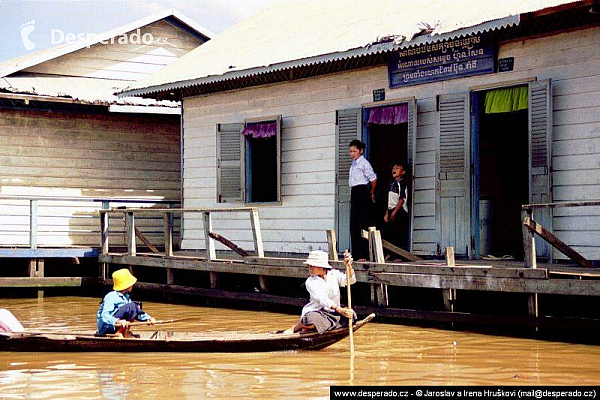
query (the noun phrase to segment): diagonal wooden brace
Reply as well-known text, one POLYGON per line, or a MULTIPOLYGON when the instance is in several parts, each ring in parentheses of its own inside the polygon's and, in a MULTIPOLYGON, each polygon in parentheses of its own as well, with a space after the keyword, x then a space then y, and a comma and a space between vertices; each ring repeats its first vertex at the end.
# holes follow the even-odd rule
POLYGON ((584 267, 594 267, 593 263, 585 258, 542 226, 530 218, 523 218, 523 225, 532 232, 538 235, 571 259, 578 264, 584 267))

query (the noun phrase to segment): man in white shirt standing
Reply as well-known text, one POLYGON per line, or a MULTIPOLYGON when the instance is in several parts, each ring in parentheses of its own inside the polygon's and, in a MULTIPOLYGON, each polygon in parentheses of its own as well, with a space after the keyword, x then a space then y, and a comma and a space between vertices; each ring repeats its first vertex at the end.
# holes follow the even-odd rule
POLYGON ((351 196, 350 227, 352 252, 358 261, 365 261, 368 257, 368 244, 361 236, 361 230, 367 230, 370 226, 374 226, 373 213, 373 205, 375 201, 375 190, 377 183, 377 177, 370 163, 363 156, 365 144, 359 140, 352 140, 349 145, 349 150, 352 160, 349 173, 349 185, 351 188, 351 196))

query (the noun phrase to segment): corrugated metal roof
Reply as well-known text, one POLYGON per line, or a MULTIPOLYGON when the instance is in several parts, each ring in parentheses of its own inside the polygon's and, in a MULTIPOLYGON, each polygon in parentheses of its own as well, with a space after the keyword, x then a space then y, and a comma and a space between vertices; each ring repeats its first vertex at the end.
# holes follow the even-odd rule
POLYGON ((171 101, 159 101, 135 97, 126 97, 120 98, 114 95, 115 92, 121 91, 127 82, 117 80, 97 79, 78 77, 46 76, 27 76, 25 77, 8 77, 0 78, 0 91, 18 94, 24 94, 42 96, 68 98, 83 104, 154 106, 178 108, 179 103, 171 101))
POLYGON ((372 0, 368 2, 361 0, 312 0, 273 7, 260 12, 244 20, 150 77, 130 85, 123 95, 141 95, 176 89, 200 84, 233 79, 296 66, 308 65, 365 55, 475 33, 498 29, 519 23, 519 15, 576 2, 576 0, 424 0, 420 2, 404 0, 372 0), (425 35, 422 28, 428 26, 434 29, 425 35))

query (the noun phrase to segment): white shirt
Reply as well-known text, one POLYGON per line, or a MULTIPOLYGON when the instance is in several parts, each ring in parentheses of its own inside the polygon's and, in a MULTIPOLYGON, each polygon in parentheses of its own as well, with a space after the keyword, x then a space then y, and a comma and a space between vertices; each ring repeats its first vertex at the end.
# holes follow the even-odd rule
POLYGON ((403 181, 404 177, 401 177, 400 180, 393 182, 388 193, 388 209, 393 210, 398 204, 401 197, 404 201, 402 207, 405 212, 408 212, 408 208, 407 201, 408 203, 407 194, 407 189, 403 181), (402 186, 404 187, 402 191, 402 186))
POLYGON ((349 177, 349 186, 352 187, 359 185, 365 185, 377 179, 377 177, 370 163, 362 155, 357 159, 352 161, 350 168, 349 177))
MULTIPOLYGON (((310 295, 310 302, 305 305, 302 310, 301 316, 303 316, 309 312, 323 309, 330 310, 332 306, 340 306, 340 287, 345 287, 347 282, 345 273, 335 269, 328 270, 325 280, 318 276, 312 276, 308 278, 305 283, 307 289, 310 295)), ((356 277, 354 273, 349 283, 354 284, 356 281, 356 277)))

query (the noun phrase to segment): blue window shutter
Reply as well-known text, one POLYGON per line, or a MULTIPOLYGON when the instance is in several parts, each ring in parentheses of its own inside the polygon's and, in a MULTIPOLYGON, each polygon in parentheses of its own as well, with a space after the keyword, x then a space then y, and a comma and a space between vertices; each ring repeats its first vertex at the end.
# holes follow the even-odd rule
POLYGON ((235 123, 231 124, 217 124, 217 201, 221 203, 238 202, 243 202, 242 180, 243 154, 242 155, 243 136, 241 133, 244 125, 240 123, 235 123))
POLYGON ((335 213, 336 223, 336 233, 339 251, 350 248, 350 203, 349 170, 352 159, 349 154, 349 143, 355 139, 361 139, 362 135, 362 108, 339 110, 336 114, 336 209, 335 213))
MULTIPOLYGON (((552 195, 551 170, 552 112, 552 93, 550 80, 542 80, 529 83, 529 103, 528 107, 529 119, 530 159, 530 203, 550 203, 554 200, 552 195)), ((548 230, 552 232, 552 208, 535 210, 534 220, 548 230)), ((552 260, 552 251, 550 246, 545 240, 536 240, 536 256, 552 260)))

